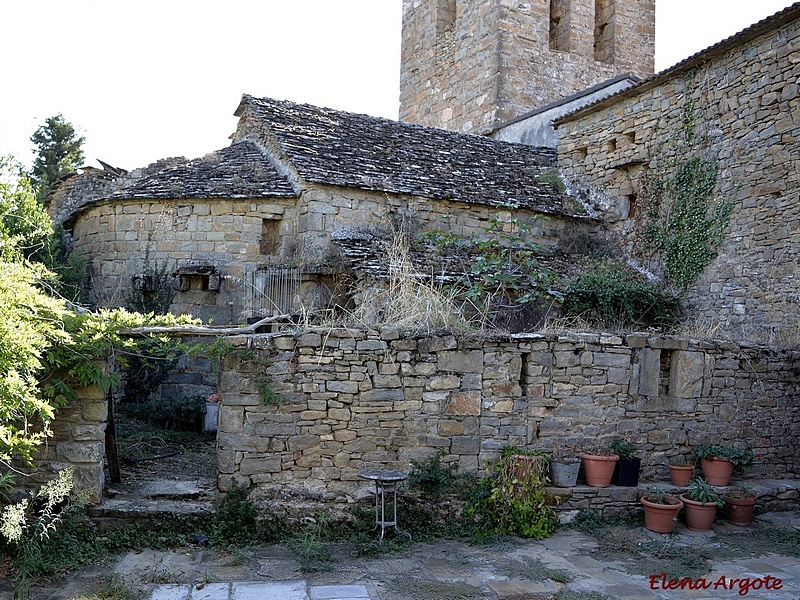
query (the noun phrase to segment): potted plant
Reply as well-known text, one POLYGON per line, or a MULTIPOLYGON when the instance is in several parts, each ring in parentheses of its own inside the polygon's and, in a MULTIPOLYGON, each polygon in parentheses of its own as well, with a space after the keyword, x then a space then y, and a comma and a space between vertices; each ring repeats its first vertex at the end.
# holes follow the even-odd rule
POLYGON ((715 445, 703 444, 694 448, 694 454, 701 459, 701 466, 704 477, 710 484, 718 486, 727 486, 735 467, 743 468, 753 464, 754 455, 751 450, 715 445))
POLYGON ((750 523, 752 519, 757 497, 756 491, 748 485, 743 484, 735 488, 724 493, 723 497, 727 507, 728 519, 730 523, 738 525, 745 525, 750 523))
POLYGON ((665 490, 657 486, 653 486, 648 489, 646 494, 641 497, 640 501, 644 507, 645 517, 645 527, 650 530, 659 533, 670 533, 674 530, 677 518, 677 514, 684 505, 680 499, 666 495, 665 490))
POLYGON ((619 459, 618 455, 610 451, 600 449, 595 451, 581 452, 579 455, 582 461, 586 478, 587 484, 593 487, 609 487, 614 471, 615 464, 619 459))
POLYGON ((692 478, 695 466, 694 462, 688 463, 683 455, 679 455, 672 458, 669 464, 670 474, 673 484, 678 487, 685 487, 692 478))
POLYGON ((630 487, 634 487, 638 486, 639 474, 641 459, 634 456, 635 448, 635 444, 626 440, 619 436, 615 436, 610 444, 611 451, 619 456, 619 460, 615 463, 614 472, 612 478, 612 483, 621 486, 630 487))
POLYGON ((575 487, 580 469, 581 462, 580 458, 573 456, 571 451, 569 456, 562 457, 558 447, 554 451, 549 467, 550 469, 550 478, 553 485, 557 487, 575 487))
POLYGON ((696 477, 689 482, 688 491, 680 496, 684 504, 684 514, 687 527, 692 530, 699 531, 705 531, 710 530, 718 509, 724 505, 722 497, 716 488, 702 478, 696 477))
POLYGON ((506 460, 512 473, 514 478, 523 482, 527 482, 535 478, 539 478, 543 479, 544 475, 547 471, 547 463, 551 458, 539 449, 529 450, 525 450, 518 447, 509 445, 504 447, 501 452, 501 458, 506 460))

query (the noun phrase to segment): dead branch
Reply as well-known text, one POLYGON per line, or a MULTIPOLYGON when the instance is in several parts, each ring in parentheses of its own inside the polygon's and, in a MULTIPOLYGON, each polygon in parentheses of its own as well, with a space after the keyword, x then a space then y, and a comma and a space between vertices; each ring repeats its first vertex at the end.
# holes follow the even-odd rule
POLYGON ((127 328, 120 331, 121 335, 136 336, 142 336, 154 334, 169 334, 175 336, 210 336, 237 335, 255 333, 259 327, 273 322, 290 319, 292 315, 288 314, 282 314, 264 318, 246 327, 232 327, 218 328, 205 326, 189 325, 167 326, 150 326, 131 328, 127 328))

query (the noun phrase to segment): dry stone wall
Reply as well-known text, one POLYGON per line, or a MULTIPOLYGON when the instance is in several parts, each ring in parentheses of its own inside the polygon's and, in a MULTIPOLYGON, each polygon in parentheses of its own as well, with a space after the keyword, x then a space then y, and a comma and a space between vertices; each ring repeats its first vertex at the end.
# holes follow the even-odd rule
POLYGON ((559 165, 563 175, 576 185, 572 191, 583 191, 599 216, 612 222, 610 236, 624 245, 630 257, 652 272, 658 272, 659 265, 642 256, 641 226, 648 210, 648 191, 642 187, 645 176, 696 157, 714 164, 717 176, 716 199, 734 200, 733 214, 717 258, 708 266, 686 295, 685 307, 688 314, 709 327, 721 325, 733 339, 771 340, 790 344, 797 334, 800 221, 800 142, 796 133, 800 125, 800 11, 795 9, 766 28, 758 27, 648 82, 556 123, 559 137, 559 165))
POLYGON ((221 371, 218 447, 220 489, 236 484, 253 485, 282 493, 296 492, 328 500, 346 498, 360 488, 359 472, 365 467, 386 466, 402 468, 441 449, 447 462, 456 462, 462 471, 485 473, 505 445, 573 452, 608 443, 617 434, 635 442, 645 478, 668 479, 668 459, 704 442, 748 447, 757 454, 756 464, 748 474, 778 477, 797 474, 798 456, 795 441, 800 430, 800 405, 795 374, 800 367, 800 352, 634 334, 517 335, 492 339, 460 339, 447 335, 427 337, 401 336, 397 330, 385 329, 378 334, 341 330, 228 338, 236 347, 253 349, 262 358, 256 362, 227 358, 221 371), (284 400, 279 406, 264 404, 258 392, 265 375, 272 389, 284 400))
POLYGON ((33 454, 33 468, 18 462, 13 467, 26 475, 15 479, 15 490, 34 493, 45 483, 54 479, 59 472, 69 467, 73 468, 74 490, 85 494, 89 503, 98 504, 102 501, 105 478, 104 468, 105 448, 105 435, 108 410, 107 394, 97 386, 76 389, 76 398, 67 405, 57 411, 55 420, 51 422, 52 437, 33 454))

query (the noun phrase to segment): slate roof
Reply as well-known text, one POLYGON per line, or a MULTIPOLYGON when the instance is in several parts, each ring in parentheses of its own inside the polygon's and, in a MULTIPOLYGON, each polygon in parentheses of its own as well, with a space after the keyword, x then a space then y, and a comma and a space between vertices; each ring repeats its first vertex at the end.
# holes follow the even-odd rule
POLYGON ((540 176, 554 167, 556 155, 553 150, 500 142, 483 137, 302 104, 244 95, 235 115, 242 116, 248 105, 270 132, 301 178, 309 182, 374 191, 404 194, 496 206, 511 205, 551 214, 565 214, 564 196, 540 176))
POLYGON ((165 160, 154 163, 143 170, 139 176, 135 172, 119 180, 120 187, 110 195, 109 199, 158 198, 234 198, 297 197, 299 193, 284 175, 280 174, 255 143, 245 141, 237 143, 199 158, 189 160, 182 158, 165 160))

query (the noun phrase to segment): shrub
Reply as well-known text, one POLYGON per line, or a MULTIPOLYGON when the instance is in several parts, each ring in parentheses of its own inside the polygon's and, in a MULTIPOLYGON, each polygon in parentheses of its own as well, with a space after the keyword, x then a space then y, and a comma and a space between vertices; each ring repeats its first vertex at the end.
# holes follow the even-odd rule
POLYGON ((120 410, 127 415, 142 421, 167 429, 186 431, 197 431, 202 428, 202 418, 206 410, 204 396, 171 395, 163 399, 149 399, 143 402, 135 402, 127 401, 120 403, 120 410))
POLYGON ((510 454, 501 458, 496 466, 493 475, 483 480, 480 485, 481 491, 468 507, 467 513, 477 520, 480 533, 484 535, 504 534, 537 539, 542 539, 552 535, 556 528, 557 516, 548 503, 548 498, 545 491, 545 471, 547 463, 546 456, 529 456, 521 457, 510 454), (527 463, 522 469, 518 463, 518 458, 523 458, 527 462, 532 461, 537 465, 532 468, 527 463))
POLYGON ((659 284, 645 280, 643 277, 618 264, 613 263, 581 276, 579 280, 568 287, 565 293, 562 308, 562 315, 569 317, 579 317, 595 325, 622 329, 648 327, 666 328, 674 324, 678 306, 678 299, 664 290, 659 284))

